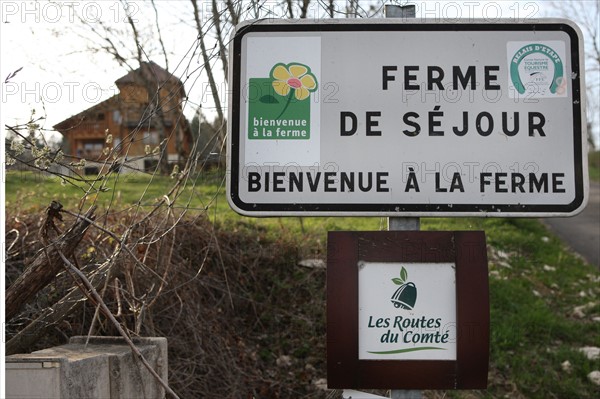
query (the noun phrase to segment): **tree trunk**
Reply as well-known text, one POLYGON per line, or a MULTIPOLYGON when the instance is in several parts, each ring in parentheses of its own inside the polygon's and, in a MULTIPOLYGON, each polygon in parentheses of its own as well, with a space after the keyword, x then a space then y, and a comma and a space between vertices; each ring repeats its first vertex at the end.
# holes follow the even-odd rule
MULTIPOLYGON (((224 120, 224 116, 221 105, 220 98, 217 86, 213 75, 209 57, 205 45, 203 28, 200 20, 199 9, 196 0, 190 0, 194 9, 194 16, 198 33, 199 41, 205 69, 208 77, 209 83, 218 117, 218 120, 222 121, 224 120)), ((220 131, 218 138, 219 147, 223 147, 225 140, 225 135, 223 131, 220 131)))

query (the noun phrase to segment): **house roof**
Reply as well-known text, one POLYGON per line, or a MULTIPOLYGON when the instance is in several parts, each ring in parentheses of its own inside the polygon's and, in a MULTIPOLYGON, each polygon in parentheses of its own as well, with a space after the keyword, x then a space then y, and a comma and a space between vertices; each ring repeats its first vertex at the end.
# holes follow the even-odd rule
POLYGON ((181 81, 176 77, 152 61, 147 62, 142 62, 140 68, 139 68, 128 73, 114 82, 118 85, 132 83, 141 84, 145 83, 141 79, 142 76, 148 80, 162 84, 169 82, 170 83, 182 85, 181 81))
MULTIPOLYGON (((159 86, 167 83, 171 83, 176 85, 180 91, 181 96, 185 98, 185 91, 181 80, 157 64, 152 61, 147 62, 142 62, 140 68, 134 70, 129 72, 125 75, 115 81, 118 86, 122 84, 131 84, 144 85, 144 81, 141 78, 140 74, 150 81, 157 82, 159 86)), ((76 114, 64 120, 53 126, 54 129, 64 134, 72 128, 82 122, 95 112, 111 106, 120 98, 116 95, 112 97, 76 114)))
POLYGON ((66 119, 60 122, 53 126, 54 129, 59 132, 64 134, 93 115, 98 112, 110 110, 115 103, 119 101, 118 95, 115 95, 109 98, 66 119))

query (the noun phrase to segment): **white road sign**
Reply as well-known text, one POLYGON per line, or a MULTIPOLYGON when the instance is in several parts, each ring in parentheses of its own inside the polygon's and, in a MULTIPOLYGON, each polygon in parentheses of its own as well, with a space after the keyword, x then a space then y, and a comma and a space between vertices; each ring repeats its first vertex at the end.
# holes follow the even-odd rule
POLYGON ((446 24, 385 19, 353 21, 330 20, 326 22, 274 20, 248 22, 238 25, 231 44, 228 185, 229 203, 237 212, 251 216, 302 215, 461 216, 570 216, 584 209, 588 192, 583 66, 581 33, 575 24, 566 20, 539 20, 535 23, 491 23, 482 21, 446 24))

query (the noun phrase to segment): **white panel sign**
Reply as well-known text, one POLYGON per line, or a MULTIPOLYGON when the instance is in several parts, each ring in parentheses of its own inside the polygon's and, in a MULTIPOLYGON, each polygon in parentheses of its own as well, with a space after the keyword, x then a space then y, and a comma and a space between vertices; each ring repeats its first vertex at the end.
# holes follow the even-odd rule
POLYGON ((361 262, 359 266, 359 288, 358 292, 359 308, 359 359, 384 360, 456 360, 456 294, 455 265, 451 263, 430 263, 424 264, 402 263, 381 263, 361 262))
POLYGON ((255 21, 238 25, 231 47, 229 138, 228 195, 231 206, 241 214, 261 216, 286 215, 487 216, 563 216, 578 213, 587 202, 587 175, 584 89, 582 70, 582 44, 578 28, 567 20, 544 20, 534 23, 403 23, 390 19, 374 21, 255 21))

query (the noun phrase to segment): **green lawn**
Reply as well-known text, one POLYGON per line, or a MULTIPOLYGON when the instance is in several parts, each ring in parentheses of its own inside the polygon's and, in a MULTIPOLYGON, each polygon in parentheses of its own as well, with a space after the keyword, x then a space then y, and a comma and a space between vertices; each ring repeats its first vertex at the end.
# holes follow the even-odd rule
MULTIPOLYGON (((512 392, 508 397, 545 398, 596 398, 600 389, 587 380, 587 376, 591 371, 600 369, 600 360, 587 360, 577 349, 586 346, 600 346, 600 322, 593 320, 600 315, 600 303, 598 299, 600 280, 598 269, 585 263, 568 252, 560 241, 552 235, 537 220, 523 219, 436 219, 424 221, 425 229, 480 229, 485 230, 489 247, 491 317, 491 361, 490 388, 487 393, 481 392, 481 397, 497 398, 506 394, 502 389, 508 389, 507 385, 513 383, 518 392, 512 392), (570 372, 564 371, 561 364, 568 360, 572 367, 570 372), (580 306, 586 309, 583 317, 574 309, 580 306)), ((455 393, 448 397, 465 397, 455 393)))
MULTIPOLYGON (((489 390, 480 392, 426 392, 427 397, 470 398, 474 397, 559 398, 599 398, 600 390, 587 379, 589 372, 600 369, 600 361, 586 359, 577 349, 586 346, 600 346, 600 303, 598 299, 600 279, 597 269, 567 251, 562 243, 535 219, 437 218, 422 218, 422 230, 484 230, 487 235, 490 277, 491 315, 491 356, 489 390), (570 371, 564 371, 561 365, 565 360, 571 363, 570 371)), ((273 240, 284 236, 297 242, 303 256, 325 256, 327 230, 380 230, 386 228, 386 220, 382 218, 296 218, 243 218, 230 210, 225 198, 222 175, 212 172, 188 184, 178 199, 168 198, 176 211, 190 206, 189 215, 204 213, 221 228, 265 231, 273 240)), ((6 183, 6 208, 9 213, 40 212, 55 198, 68 209, 76 210, 84 192, 79 188, 62 184, 58 180, 29 173, 9 172, 6 183)), ((88 203, 95 200, 103 211, 110 208, 114 211, 129 207, 152 208, 175 182, 168 177, 132 176, 122 175, 97 185, 105 188, 90 196, 88 203)))
POLYGON ((590 180, 598 182, 599 180, 600 182, 600 151, 593 151, 588 154, 589 164, 589 172, 590 180))
MULTIPOLYGON (((77 182, 72 184, 64 182, 61 178, 44 176, 38 173, 28 172, 8 172, 6 176, 6 201, 7 207, 30 210, 45 208, 50 201, 56 200, 62 203, 67 208, 77 208, 81 203, 81 199, 89 192, 87 204, 94 202, 102 209, 114 208, 120 209, 130 206, 152 207, 168 193, 176 181, 168 177, 137 173, 114 175, 107 179, 91 182, 92 176, 89 183, 77 182)), ((187 182, 186 187, 177 200, 179 206, 189 205, 196 208, 206 208, 216 196, 219 189, 220 180, 213 174, 209 174, 206 178, 200 177, 193 181, 187 182)), ((171 201, 176 200, 172 196, 171 201)))
MULTIPOLYGON (((188 208, 191 212, 204 213, 214 222, 234 228, 273 228, 273 234, 302 234, 306 237, 318 240, 324 239, 324 232, 331 230, 378 230, 385 227, 387 222, 382 218, 351 218, 345 217, 337 218, 329 217, 307 218, 290 217, 284 218, 253 218, 243 217, 234 212, 229 206, 226 199, 224 177, 222 173, 212 171, 188 181, 176 199, 173 194, 169 199, 174 210, 179 213, 188 208)), ((93 193, 88 196, 83 209, 95 202, 99 207, 101 212, 111 209, 117 211, 126 208, 137 207, 149 211, 154 207, 175 184, 175 180, 168 177, 143 174, 122 174, 95 184, 93 193)), ((39 212, 46 208, 52 200, 57 200, 67 209, 75 211, 79 208, 87 186, 83 183, 76 186, 69 184, 61 184, 61 179, 54 177, 46 177, 30 172, 8 172, 6 180, 6 208, 26 212, 39 212)))

